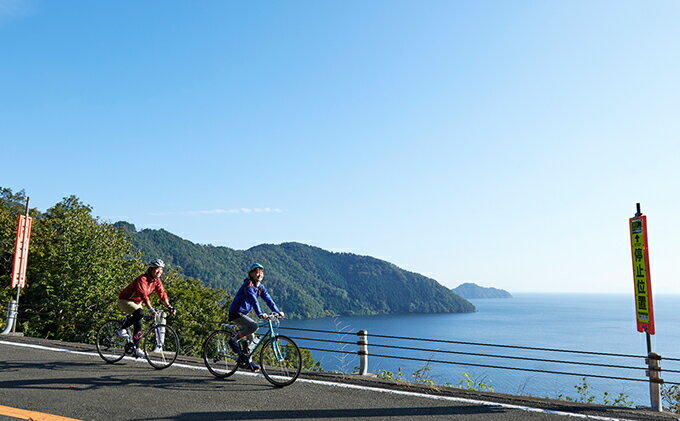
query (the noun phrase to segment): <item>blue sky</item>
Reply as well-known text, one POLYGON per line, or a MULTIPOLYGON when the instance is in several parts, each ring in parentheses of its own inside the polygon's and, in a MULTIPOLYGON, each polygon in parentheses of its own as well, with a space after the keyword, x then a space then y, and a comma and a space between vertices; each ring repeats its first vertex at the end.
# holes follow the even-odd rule
POLYGON ((434 278, 451 288, 466 280, 516 291, 632 293, 632 275, 627 221, 639 201, 649 218, 652 277, 656 293, 680 293, 680 235, 677 185, 680 180, 680 83, 680 3, 673 1, 356 1, 184 2, 174 1, 120 2, 0 0, 0 186, 26 191, 35 207, 44 210, 72 193, 93 207, 95 215, 106 221, 128 220, 140 228, 162 228, 195 242, 245 249, 261 243, 301 242, 332 250, 375 256, 434 278))

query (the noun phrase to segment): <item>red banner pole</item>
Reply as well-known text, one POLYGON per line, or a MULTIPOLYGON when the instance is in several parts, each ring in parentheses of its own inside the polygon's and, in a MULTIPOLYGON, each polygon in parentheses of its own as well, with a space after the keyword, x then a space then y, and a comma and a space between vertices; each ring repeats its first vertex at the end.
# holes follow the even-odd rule
MULTIPOLYGON (((25 216, 25 224, 23 234, 22 248, 27 246, 27 239, 28 231, 30 226, 29 215, 29 205, 30 197, 27 197, 26 203, 25 216)), ((16 327, 18 316, 19 304, 20 292, 22 285, 26 283, 20 280, 17 285, 16 306, 16 315, 13 322, 12 331, 14 334, 16 331, 16 327)), ((19 263, 23 268, 27 267, 28 248, 22 252, 22 262, 19 263)), ((25 280, 25 273, 24 271, 23 279, 25 280)))

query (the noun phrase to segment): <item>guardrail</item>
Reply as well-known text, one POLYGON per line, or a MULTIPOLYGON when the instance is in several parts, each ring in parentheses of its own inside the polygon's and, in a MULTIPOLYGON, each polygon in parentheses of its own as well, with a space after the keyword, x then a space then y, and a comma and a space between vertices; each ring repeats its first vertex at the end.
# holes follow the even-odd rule
MULTIPOLYGON (((315 335, 291 336, 295 340, 333 344, 339 344, 343 346, 358 346, 354 351, 304 346, 308 350, 359 356, 359 374, 368 374, 369 357, 453 365, 467 366, 540 373, 650 383, 650 402, 653 410, 661 411, 659 386, 663 384, 680 385, 679 381, 666 381, 661 378, 662 373, 680 373, 680 370, 661 368, 661 361, 672 363, 680 362, 679 358, 663 358, 658 354, 652 352, 647 355, 637 355, 575 350, 472 342, 372 334, 369 347, 369 336, 367 331, 361 330, 354 334, 359 337, 357 341, 336 340, 309 336, 315 335), (465 356, 473 359, 479 357, 516 361, 524 361, 577 366, 581 368, 586 367, 596 367, 631 372, 628 376, 603 375, 585 370, 573 371, 565 371, 520 367, 509 364, 502 365, 486 364, 476 362, 441 359, 448 355, 465 356), (426 348, 419 346, 407 346, 409 342, 426 343, 520 350, 533 352, 571 354, 570 359, 539 358, 532 356, 522 356, 483 352, 470 352, 459 350, 426 348), (611 364, 604 362, 578 361, 573 356, 582 356, 638 360, 642 365, 611 364), (403 342, 403 345, 380 343, 374 343, 373 339, 386 339, 403 342), (442 358, 423 358, 408 353, 421 353, 426 352, 432 355, 442 355, 442 358), (399 355, 392 355, 379 351, 369 352, 369 348, 383 350, 399 350, 399 355), (640 377, 633 377, 638 372, 640 377)), ((349 332, 336 332, 327 330, 280 327, 280 329, 308 333, 328 335, 347 336, 349 332)))

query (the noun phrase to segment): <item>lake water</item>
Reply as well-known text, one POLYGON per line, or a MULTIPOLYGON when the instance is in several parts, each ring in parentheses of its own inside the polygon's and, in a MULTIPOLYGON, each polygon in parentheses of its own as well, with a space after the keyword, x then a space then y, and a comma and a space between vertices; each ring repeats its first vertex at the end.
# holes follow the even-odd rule
MULTIPOLYGON (((385 370, 396 374, 401 369, 405 380, 412 381, 414 372, 427 364, 429 369, 427 377, 439 384, 449 383, 458 385, 465 372, 474 380, 490 383, 497 392, 555 397, 561 395, 579 398, 575 386, 582 383, 582 376, 537 373, 502 369, 408 360, 413 357, 428 360, 441 360, 467 364, 489 365, 644 379, 644 356, 647 351, 645 335, 636 331, 632 295, 576 294, 517 294, 511 299, 472 300, 478 312, 465 314, 418 314, 353 317, 338 317, 300 321, 285 321, 282 327, 324 330, 347 333, 341 336, 289 330, 281 330, 290 336, 337 340, 356 343, 356 331, 367 330, 369 334, 369 354, 397 356, 408 359, 398 359, 369 356, 369 371, 375 374, 385 370), (605 357, 529 350, 430 342, 432 338, 455 341, 638 355, 642 358, 605 357), (496 358, 479 354, 488 354, 638 367, 642 370, 621 369, 496 358), (423 338, 417 341, 379 338, 370 335, 380 335, 423 338), (430 350, 418 351, 383 348, 375 345, 394 345, 430 350), (445 350, 471 353, 476 355, 444 354, 435 350, 445 350)), ((666 358, 680 358, 680 295, 660 295, 655 298, 656 335, 652 335, 652 349, 666 358)), ((587 377, 589 392, 601 404, 604 391, 616 396, 623 393, 637 405, 649 405, 649 383, 587 377)), ((358 356, 312 350, 313 357, 321 362, 324 369, 350 373, 359 365, 358 356)), ((300 346, 356 353, 358 346, 354 344, 323 343, 298 340, 300 346)), ((662 368, 680 370, 680 362, 662 360, 662 368)), ((665 381, 680 382, 680 373, 662 373, 665 381)))

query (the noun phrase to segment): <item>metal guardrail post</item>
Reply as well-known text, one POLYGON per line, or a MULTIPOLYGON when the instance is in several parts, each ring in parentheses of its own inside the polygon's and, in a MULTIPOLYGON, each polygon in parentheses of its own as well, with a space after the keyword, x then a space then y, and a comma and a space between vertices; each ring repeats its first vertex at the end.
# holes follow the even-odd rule
POLYGON ((649 378, 650 402, 651 409, 654 411, 662 411, 660 388, 660 384, 664 383, 660 376, 660 360, 662 359, 660 355, 651 351, 645 361, 648 366, 646 374, 649 378))
POLYGON ((7 316, 7 323, 5 328, 0 334, 5 335, 10 333, 15 327, 17 317, 18 309, 18 304, 16 300, 10 300, 8 305, 7 316))
POLYGON ((356 334, 360 337, 357 343, 359 345, 359 349, 358 353, 360 361, 359 375, 366 375, 368 372, 368 346, 367 335, 368 335, 366 330, 361 330, 356 334))

